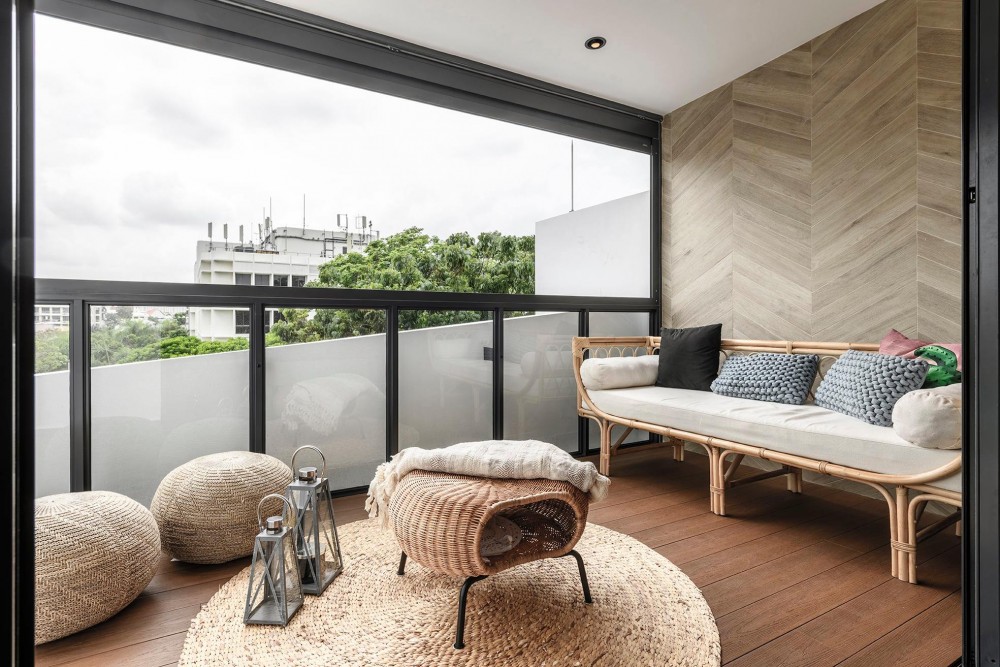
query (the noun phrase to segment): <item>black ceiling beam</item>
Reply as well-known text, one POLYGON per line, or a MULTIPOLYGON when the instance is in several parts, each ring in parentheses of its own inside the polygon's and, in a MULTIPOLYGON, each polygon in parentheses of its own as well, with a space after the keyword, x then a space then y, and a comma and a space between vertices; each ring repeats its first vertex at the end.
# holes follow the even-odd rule
POLYGON ((359 29, 261 0, 245 0, 238 2, 208 0, 36 0, 37 12, 100 27, 409 99, 647 153, 659 138, 661 116, 527 77, 359 29))

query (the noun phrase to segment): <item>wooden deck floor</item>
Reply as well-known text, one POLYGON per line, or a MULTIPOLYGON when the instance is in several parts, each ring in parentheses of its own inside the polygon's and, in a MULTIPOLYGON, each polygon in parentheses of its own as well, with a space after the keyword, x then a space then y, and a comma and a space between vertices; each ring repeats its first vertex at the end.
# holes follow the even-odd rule
MULTIPOLYGON (((608 499, 591 507, 590 520, 634 536, 680 566, 703 591, 718 620, 725 664, 737 666, 822 666, 883 667, 894 665, 945 667, 960 655, 961 624, 959 540, 948 530, 921 545, 918 587, 890 578, 887 524, 884 503, 834 488, 807 483, 802 497, 785 492, 783 480, 772 480, 732 490, 727 505, 733 516, 719 518, 708 511, 707 459, 692 454, 684 464, 670 461, 667 449, 622 454, 614 460, 612 490, 608 499)), ((37 648, 36 665, 162 666, 177 662, 190 621, 224 582, 247 564, 246 560, 210 567, 184 565, 163 560, 153 581, 139 599, 116 617, 82 633, 37 648)), ((364 518, 361 496, 339 499, 335 507, 340 524, 364 518)))

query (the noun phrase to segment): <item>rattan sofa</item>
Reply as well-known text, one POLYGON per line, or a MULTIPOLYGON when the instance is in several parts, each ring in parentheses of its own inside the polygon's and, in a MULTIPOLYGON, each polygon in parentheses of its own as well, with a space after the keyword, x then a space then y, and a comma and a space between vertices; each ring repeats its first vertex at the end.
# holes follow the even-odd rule
MULTIPOLYGON (((726 491, 734 486, 786 475, 789 491, 801 494, 803 469, 865 484, 878 492, 888 505, 892 576, 916 584, 916 551, 918 542, 957 522, 961 516, 961 451, 926 449, 900 439, 890 427, 873 426, 811 404, 792 406, 730 398, 704 392, 648 386, 595 390, 586 388, 580 369, 587 358, 606 358, 658 354, 659 336, 606 338, 576 337, 573 343, 573 361, 579 400, 579 414, 596 422, 601 434, 600 472, 610 474, 611 457, 635 429, 662 436, 673 449, 674 459, 683 460, 685 442, 704 447, 710 459, 710 504, 714 514, 726 515, 726 491), (737 478, 736 472, 746 456, 778 463, 781 468, 737 478), (919 526, 927 502, 936 501, 955 507, 957 511, 924 527, 919 526), (623 428, 620 434, 612 433, 617 425, 623 428)), ((816 384, 837 357, 848 350, 878 351, 877 344, 740 340, 722 340, 720 361, 731 355, 769 352, 818 355, 821 362, 816 384)))

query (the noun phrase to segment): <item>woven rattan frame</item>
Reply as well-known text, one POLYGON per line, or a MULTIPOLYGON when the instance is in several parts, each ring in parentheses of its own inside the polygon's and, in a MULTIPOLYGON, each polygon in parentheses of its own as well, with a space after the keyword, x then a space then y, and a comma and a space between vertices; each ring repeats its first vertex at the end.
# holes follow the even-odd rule
MULTIPOLYGON (((932 484, 961 470, 962 452, 957 450, 953 459, 939 468, 912 475, 899 475, 880 473, 662 426, 604 412, 593 403, 582 381, 581 366, 586 357, 633 356, 639 354, 656 354, 660 346, 659 336, 638 337, 575 337, 573 343, 573 361, 579 401, 578 414, 596 422, 601 434, 600 473, 610 475, 610 458, 632 430, 640 430, 664 436, 674 447, 675 459, 682 460, 683 443, 692 443, 704 447, 710 459, 711 510, 718 515, 725 515, 726 490, 734 486, 782 475, 788 475, 788 490, 801 493, 801 471, 808 470, 865 484, 877 491, 887 503, 889 513, 892 575, 915 584, 916 544, 919 538, 909 539, 909 535, 922 535, 915 525, 920 516, 919 506, 930 500, 939 500, 961 507, 961 495, 935 488, 932 484), (749 456, 778 463, 782 469, 737 479, 733 475, 745 456, 749 456), (612 442, 612 429, 617 425, 625 426, 625 433, 612 442), (924 500, 920 495, 910 501, 911 489, 924 494, 924 500)), ((735 340, 722 340, 721 351, 722 355, 763 353, 814 354, 821 356, 821 374, 824 361, 830 362, 849 350, 878 351, 878 345, 857 343, 735 340)))
POLYGON ((251 555, 258 531, 257 506, 262 497, 272 493, 282 494, 292 479, 292 472, 285 463, 268 455, 243 451, 234 451, 196 458, 170 472, 159 485, 151 504, 151 510, 159 527, 164 551, 180 561, 199 564, 218 564, 251 555))
POLYGON ((500 480, 430 472, 416 470, 403 477, 393 494, 389 506, 389 515, 400 547, 408 557, 422 565, 440 573, 466 577, 492 575, 515 566, 542 558, 557 557, 568 554, 577 543, 585 528, 589 502, 587 495, 569 483, 544 479, 524 480, 500 480), (521 542, 509 552, 487 559, 479 554, 483 529, 492 517, 500 513, 518 524, 522 532, 521 542))
POLYGON ((160 541, 156 523, 150 511, 129 497, 107 491, 60 494, 39 498, 35 504, 35 645, 75 633, 112 617, 136 599, 153 578, 160 556, 160 541))

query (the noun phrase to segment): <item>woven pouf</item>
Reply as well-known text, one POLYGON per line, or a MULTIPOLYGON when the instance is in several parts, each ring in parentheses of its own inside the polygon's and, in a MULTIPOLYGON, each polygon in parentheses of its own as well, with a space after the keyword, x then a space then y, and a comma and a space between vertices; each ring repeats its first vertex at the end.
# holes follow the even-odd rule
POLYGON ((35 643, 40 644, 72 634, 112 617, 133 601, 149 583, 155 571, 160 554, 160 542, 156 523, 149 510, 127 496, 105 491, 51 495, 35 501, 35 547, 36 569, 35 600, 35 643))
POLYGON ((173 470, 161 482, 152 501, 151 509, 159 528, 163 549, 179 561, 200 564, 217 564, 250 555, 258 532, 257 507, 261 498, 270 493, 282 493, 293 477, 290 468, 278 459, 267 455, 247 452, 227 452, 197 458, 173 470))

